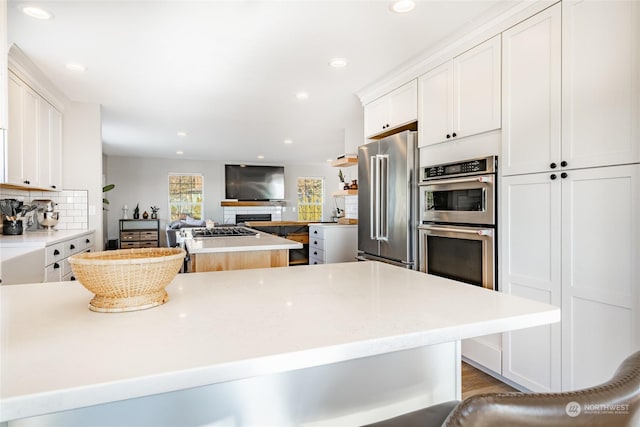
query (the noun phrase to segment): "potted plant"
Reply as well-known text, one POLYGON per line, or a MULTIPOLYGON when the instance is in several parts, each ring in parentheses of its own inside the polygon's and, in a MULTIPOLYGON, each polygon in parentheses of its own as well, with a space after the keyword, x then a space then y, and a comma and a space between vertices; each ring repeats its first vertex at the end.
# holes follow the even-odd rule
POLYGON ((348 186, 345 181, 345 177, 341 169, 339 169, 338 177, 340 182, 339 183, 339 191, 344 190, 346 185, 348 189, 348 186))

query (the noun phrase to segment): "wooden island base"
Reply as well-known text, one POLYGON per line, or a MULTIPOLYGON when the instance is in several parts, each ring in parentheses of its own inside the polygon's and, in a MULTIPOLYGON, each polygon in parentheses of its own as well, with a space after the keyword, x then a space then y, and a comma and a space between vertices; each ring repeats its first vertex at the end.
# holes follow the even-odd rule
POLYGON ((232 252, 198 253, 191 255, 191 261, 190 272, 199 272, 252 269, 257 268, 284 267, 289 266, 289 249, 279 249, 275 250, 266 250, 252 251, 232 252))

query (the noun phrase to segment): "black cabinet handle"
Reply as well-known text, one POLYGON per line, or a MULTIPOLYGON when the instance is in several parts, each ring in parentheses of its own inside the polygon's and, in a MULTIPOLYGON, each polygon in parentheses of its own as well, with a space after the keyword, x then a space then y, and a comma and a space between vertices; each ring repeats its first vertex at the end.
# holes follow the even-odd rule
POLYGON ((53 255, 57 256, 58 255, 60 254, 59 250, 55 249, 53 253, 53 255))
POLYGON ((449 135, 448 133, 446 136, 447 139, 450 139, 451 137, 450 133, 449 135))
POLYGON ((551 180, 555 180, 557 177, 557 175, 555 174, 551 174, 550 177, 551 180))
POLYGON ((56 189, 57 188, 56 185, 51 185, 51 188, 56 189))
POLYGON ((87 243, 90 243, 90 239, 86 239, 85 242, 85 243, 89 244, 87 243))
POLYGON ((22 183, 26 184, 30 184, 30 181, 28 180, 26 180, 22 183))
POLYGON ((75 247, 72 243, 70 246, 71 251, 72 250, 76 249, 75 248, 75 247))
POLYGON ((71 276, 70 279, 70 281, 75 281, 76 280, 75 276, 71 276))
POLYGON ((558 166, 557 165, 555 162, 550 164, 550 168, 554 169, 558 166))
POLYGON ((314 251, 314 255, 317 255, 317 251, 314 251))
POLYGON ((456 137, 458 135, 455 133, 456 132, 452 133, 452 137, 456 137))
POLYGON ((569 164, 565 161, 561 161, 561 166, 563 167, 565 167, 569 164))
POLYGON ((314 230, 314 234, 317 234, 318 233, 317 230, 314 230))
POLYGON ((58 263, 54 263, 54 264, 53 268, 56 269, 60 268, 60 265, 58 263))
POLYGON ((568 177, 568 174, 564 172, 562 173, 561 174, 561 178, 563 178, 563 179, 568 177))

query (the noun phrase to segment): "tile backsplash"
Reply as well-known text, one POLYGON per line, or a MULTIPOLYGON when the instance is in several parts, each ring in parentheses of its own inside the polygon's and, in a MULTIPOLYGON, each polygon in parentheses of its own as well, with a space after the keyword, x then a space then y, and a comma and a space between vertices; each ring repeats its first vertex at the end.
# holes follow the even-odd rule
POLYGON ((51 200, 57 204, 56 209, 59 213, 59 221, 55 228, 61 230, 83 230, 88 229, 88 190, 65 190, 57 192, 29 191, 13 189, 0 188, 0 199, 16 199, 21 201, 26 204, 35 199, 47 199, 51 200))

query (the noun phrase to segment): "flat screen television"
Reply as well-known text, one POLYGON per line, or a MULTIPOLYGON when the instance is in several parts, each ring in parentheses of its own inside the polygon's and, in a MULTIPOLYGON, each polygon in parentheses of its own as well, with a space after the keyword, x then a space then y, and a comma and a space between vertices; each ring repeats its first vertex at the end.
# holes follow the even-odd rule
POLYGON ((280 166, 248 165, 231 165, 227 164, 225 167, 225 197, 228 199, 235 199, 245 201, 284 200, 284 190, 285 186, 284 173, 284 167, 280 166))

